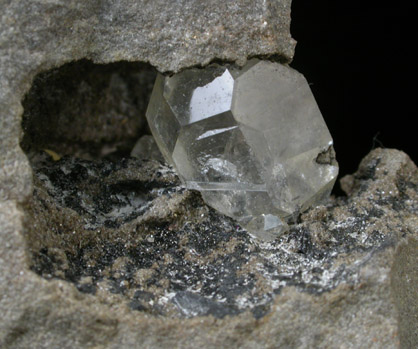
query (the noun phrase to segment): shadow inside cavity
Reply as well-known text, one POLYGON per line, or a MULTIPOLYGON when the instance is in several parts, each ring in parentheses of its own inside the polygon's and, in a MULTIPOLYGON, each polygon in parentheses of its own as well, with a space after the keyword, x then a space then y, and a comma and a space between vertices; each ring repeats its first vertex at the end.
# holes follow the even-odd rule
POLYGON ((61 156, 70 155, 88 159, 94 159, 110 156, 121 156, 128 155, 138 138, 147 131, 145 113, 156 74, 155 69, 149 65, 141 63, 120 62, 103 65, 95 64, 87 60, 82 60, 66 64, 61 67, 38 74, 34 80, 31 88, 22 102, 24 109, 22 124, 24 136, 20 145, 26 153, 47 149, 56 153, 61 156))
MULTIPOLYGON (((47 279, 61 279, 72 283, 81 292, 95 295, 99 301, 109 304, 122 303, 134 310, 162 316, 188 317, 210 315, 220 318, 249 311, 258 319, 267 314, 275 296, 286 286, 294 286, 304 292, 320 294, 337 286, 345 274, 342 264, 331 277, 325 272, 339 252, 347 253, 358 246, 346 233, 346 228, 335 227, 330 233, 334 239, 324 242, 313 239, 312 232, 296 225, 273 243, 257 244, 232 220, 207 207, 198 193, 184 190, 172 168, 157 160, 141 160, 128 157, 138 137, 148 133, 145 114, 156 71, 147 64, 122 62, 98 66, 88 61, 79 61, 38 75, 23 102, 24 112, 22 123, 24 135, 21 145, 29 158, 33 169, 33 195, 26 206, 26 240, 30 255, 31 270, 47 279)), ((353 232, 360 229, 361 221, 353 223, 353 232)), ((377 233, 374 239, 382 239, 377 233)))

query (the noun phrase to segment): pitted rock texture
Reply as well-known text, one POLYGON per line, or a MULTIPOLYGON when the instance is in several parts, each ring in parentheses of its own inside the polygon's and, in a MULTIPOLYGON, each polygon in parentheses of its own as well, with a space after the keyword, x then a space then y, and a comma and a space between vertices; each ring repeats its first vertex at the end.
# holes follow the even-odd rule
MULTIPOLYGON (((251 56, 274 56, 283 63, 291 60, 295 43, 289 35, 290 1, 238 1, 76 1, 29 1, 9 0, 0 2, 0 348, 132 348, 141 347, 164 348, 181 347, 232 348, 323 347, 386 348, 396 347, 399 341, 404 348, 418 347, 416 319, 416 268, 410 268, 416 262, 416 168, 404 153, 378 150, 369 155, 356 175, 344 180, 349 196, 307 213, 294 228, 308 231, 299 238, 288 234, 289 242, 295 241, 296 248, 282 252, 293 258, 309 261, 314 257, 341 261, 342 274, 330 288, 311 291, 305 285, 317 282, 310 271, 298 263, 302 275, 293 274, 295 285, 289 280, 259 312, 248 310, 224 315, 214 303, 188 290, 179 290, 165 313, 150 304, 150 296, 139 288, 131 295, 123 289, 145 284, 151 278, 147 270, 137 273, 136 284, 125 284, 126 259, 115 258, 115 250, 104 245, 122 243, 139 219, 138 234, 128 238, 139 248, 151 246, 153 252, 171 255, 178 252, 176 243, 164 245, 157 229, 162 221, 177 222, 161 227, 167 235, 178 233, 195 237, 196 245, 209 251, 221 251, 221 260, 232 254, 221 244, 235 239, 242 244, 248 243, 246 231, 228 232, 232 221, 216 222, 206 231, 207 210, 194 194, 179 188, 174 193, 176 179, 172 173, 162 173, 164 179, 170 178, 170 185, 159 179, 149 188, 134 188, 134 201, 128 184, 112 187, 108 177, 106 183, 93 183, 92 188, 70 188, 70 193, 84 192, 84 200, 110 200, 108 207, 93 204, 88 207, 115 218, 121 229, 104 226, 104 234, 97 233, 97 226, 107 220, 93 222, 94 211, 82 210, 78 196, 60 203, 58 186, 47 188, 48 178, 37 176, 43 172, 49 176, 56 165, 36 168, 32 183, 32 167, 19 145, 23 136, 21 125, 23 111, 22 102, 36 75, 74 61, 85 59, 100 63, 126 61, 145 62, 162 72, 176 72, 188 67, 204 65, 215 60, 234 61, 240 66, 251 56), (319 246, 335 243, 334 238, 345 246, 346 252, 334 257, 316 255, 319 246), (131 215, 132 201, 142 208, 142 202, 150 202, 150 210, 131 215), (358 250, 350 250, 344 233, 351 234, 356 247, 362 246, 367 255, 358 250), (160 202, 152 195, 152 190, 168 190, 160 202), (92 194, 100 185, 111 188, 100 197, 92 194), (91 273, 99 268, 83 261, 103 264, 103 275, 91 273), (102 259, 89 259, 88 247, 102 259), (337 237, 326 234, 329 224, 337 237), (102 280, 111 282, 102 289, 98 286, 102 280), (375 207, 385 213, 371 213, 375 207), (186 304, 189 308, 187 315, 182 308, 186 304), (191 230, 184 233, 187 222, 191 230), (29 206, 34 197, 38 201, 29 206)), ((131 175, 133 181, 147 181, 159 164, 151 163, 139 165, 151 173, 131 175)), ((155 269, 169 275, 170 261, 160 258, 155 269)), ((169 283, 156 285, 153 295, 173 285, 169 283)), ((96 163, 95 172, 87 175, 103 174, 101 165, 96 163)), ((193 245, 193 239, 181 246, 185 251, 193 245)), ((256 286, 266 296, 272 291, 256 286)), ((62 160, 74 165, 78 162, 67 158, 62 160)), ((113 169, 115 174, 121 170, 119 164, 113 169)), ((256 275, 270 275, 263 270, 256 275)), ((215 252, 209 257, 218 260, 215 252)), ((244 277, 253 278, 243 270, 244 277)))
MULTIPOLYGON (((124 127, 114 121, 126 120, 125 132, 143 132, 141 121, 130 118, 147 100, 143 95, 139 101, 135 101, 137 92, 147 92, 142 80, 141 91, 133 91, 131 71, 128 80, 118 72, 96 74, 83 91, 78 84, 72 85, 73 91, 66 89, 79 74, 86 78, 98 68, 70 75, 67 86, 52 85, 61 96, 47 93, 44 100, 36 101, 28 97, 25 111, 30 113, 23 142, 22 122, 23 110, 22 103, 37 74, 49 71, 44 77, 54 75, 53 69, 71 62, 88 60, 97 63, 110 63, 124 61, 148 63, 150 69, 155 68, 162 72, 175 72, 191 66, 204 65, 214 60, 234 61, 241 66, 251 56, 273 56, 280 61, 289 62, 293 56, 295 43, 290 34, 290 0, 276 1, 209 1, 81 1, 26 1, 0 1, 0 263, 0 347, 26 348, 111 346, 110 341, 117 333, 118 315, 87 299, 67 282, 46 282, 28 269, 31 263, 25 246, 31 242, 23 237, 24 210, 34 191, 31 165, 19 145, 28 145, 28 149, 43 149, 45 140, 66 140, 67 144, 56 142, 58 155, 72 153, 88 158, 107 155, 102 143, 110 143, 112 148, 127 145, 135 139, 119 138, 124 127), (38 107, 50 101, 49 106, 68 103, 70 115, 56 115, 52 112, 39 122, 30 106, 38 107), (76 114, 88 117, 83 129, 80 122, 75 129, 64 129, 63 124, 76 114), (90 97, 100 96, 105 91, 102 105, 92 105, 90 97), (51 325, 68 333, 55 336, 47 327, 51 325), (103 90, 96 89, 94 77, 104 78, 103 90), (82 142, 84 147, 89 146, 91 152, 79 152, 82 142), (37 341, 32 337, 33 329, 37 334, 37 341), (52 124, 59 119, 58 128, 52 124), (95 330, 106 331, 99 335, 95 330), (112 125, 104 130, 106 123, 112 125)), ((114 344, 118 347, 134 347, 137 343, 156 346, 153 338, 149 344, 124 336, 123 343, 114 344)), ((134 332, 156 334, 151 322, 140 322, 134 332)), ((94 211, 83 224, 99 224, 93 220, 94 211)), ((76 210, 66 218, 71 221, 78 214, 76 210)), ((67 235, 60 243, 70 246, 67 235)), ((140 195, 135 202, 140 206, 143 199, 140 195)), ((125 204, 131 201, 131 196, 125 195, 125 204)), ((111 203, 120 208, 117 197, 111 203)), ((48 213, 39 216, 48 222, 48 213)), ((101 207, 105 223, 106 208, 101 207)), ((121 191, 129 193, 129 184, 121 191)), ((75 208, 76 200, 73 204, 66 213, 75 208)), ((48 230, 44 237, 54 235, 48 230)), ((38 89, 35 98, 42 96, 38 89)), ((157 216, 166 214, 158 211, 157 216)))
MULTIPOLYGON (((314 347, 338 346, 343 340, 350 347, 397 347, 399 342, 396 303, 402 302, 416 292, 416 285, 411 285, 402 270, 409 267, 404 262, 416 258, 416 250, 411 249, 405 253, 395 253, 397 246, 409 246, 408 241, 417 237, 417 168, 403 152, 377 149, 364 159, 357 173, 343 179, 343 186, 349 196, 330 200, 329 204, 311 210, 304 214, 288 233, 271 243, 256 244, 234 221, 218 214, 203 204, 197 193, 182 188, 172 170, 159 162, 128 159, 117 162, 105 160, 92 162, 67 157, 55 162, 44 155, 32 157, 35 177, 33 202, 27 207, 25 238, 27 243, 30 269, 48 281, 27 271, 26 277, 42 284, 48 295, 46 303, 36 302, 38 311, 53 319, 60 315, 53 307, 72 308, 66 319, 71 326, 76 326, 81 335, 67 337, 68 343, 86 345, 102 339, 107 347, 128 347, 137 341, 157 347, 168 347, 182 342, 186 348, 198 345, 259 348, 283 346, 304 347, 304 342, 314 347), (99 321, 102 325, 94 329, 94 336, 87 341, 82 333, 92 326, 90 321, 99 321), (99 320, 84 320, 77 314, 80 309, 99 320), (138 326, 147 326, 152 331, 133 335, 138 326), (112 339, 100 336, 103 330, 113 333, 112 339), (408 297, 403 298, 403 290, 408 285, 408 297), (80 321, 88 321, 82 331, 80 321), (392 263, 398 266, 391 273, 392 263), (165 333, 162 340, 159 330, 165 333)), ((22 315, 5 338, 8 346, 29 344, 33 331, 53 333, 49 343, 62 345, 62 329, 52 324, 48 327, 22 315), (25 333, 15 333, 20 327, 29 328, 25 333)), ((399 323, 406 322, 410 310, 401 308, 399 323)), ((412 340, 409 332, 401 341, 412 340)))
MULTIPOLYGON (((310 226, 315 219, 294 226, 290 232, 273 243, 257 244, 233 221, 207 208, 197 194, 183 189, 171 170, 154 162, 143 162, 131 159, 118 162, 102 161, 98 163, 67 158, 58 161, 44 160, 34 163, 35 175, 35 188, 33 201, 28 210, 32 215, 28 229, 28 240, 34 257, 32 269, 47 278, 59 277, 74 282, 79 290, 93 294, 109 292, 124 298, 133 309, 144 310, 157 314, 175 314, 189 316, 213 314, 216 318, 249 310, 258 318, 269 311, 274 295, 280 293, 284 286, 294 285, 301 291, 318 294, 332 290, 341 283, 356 284, 360 267, 378 249, 392 243, 393 235, 377 230, 372 223, 385 214, 383 208, 373 207, 360 213, 354 208, 348 208, 353 216, 336 223, 334 219, 324 222, 313 237, 310 226), (153 212, 169 212, 168 216, 157 218, 153 212), (344 254, 357 255, 354 260, 345 260, 344 254), (170 205, 179 207, 173 212, 170 205)), ((331 217, 338 212, 345 200, 341 199, 317 210, 331 217)))

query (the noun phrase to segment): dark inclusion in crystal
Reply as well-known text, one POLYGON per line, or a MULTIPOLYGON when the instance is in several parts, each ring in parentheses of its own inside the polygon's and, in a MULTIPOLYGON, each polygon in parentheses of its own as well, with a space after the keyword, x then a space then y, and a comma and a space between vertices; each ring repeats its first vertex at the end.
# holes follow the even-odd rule
POLYGON ((213 64, 203 69, 190 69, 169 77, 160 74, 157 78, 147 112, 147 118, 152 132, 166 160, 174 166, 186 187, 200 191, 206 203, 223 213, 238 220, 253 234, 265 240, 274 238, 286 228, 286 221, 297 213, 321 202, 328 197, 338 174, 338 168, 332 148, 333 141, 306 80, 301 74, 287 66, 267 61, 251 60, 241 69, 234 66, 213 64))

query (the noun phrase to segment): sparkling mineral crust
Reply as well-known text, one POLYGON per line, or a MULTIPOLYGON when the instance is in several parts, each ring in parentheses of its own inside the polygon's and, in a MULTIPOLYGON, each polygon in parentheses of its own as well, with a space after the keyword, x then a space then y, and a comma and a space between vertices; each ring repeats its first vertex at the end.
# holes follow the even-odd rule
POLYGON ((267 61, 251 60, 241 69, 234 66, 213 64, 203 69, 193 68, 171 76, 158 75, 147 112, 149 125, 159 147, 167 161, 174 166, 186 187, 200 191, 206 203, 222 213, 239 221, 249 232, 263 240, 272 240, 287 228, 287 223, 300 212, 327 199, 337 177, 338 169, 332 146, 332 139, 305 78, 301 74, 287 66, 267 61))

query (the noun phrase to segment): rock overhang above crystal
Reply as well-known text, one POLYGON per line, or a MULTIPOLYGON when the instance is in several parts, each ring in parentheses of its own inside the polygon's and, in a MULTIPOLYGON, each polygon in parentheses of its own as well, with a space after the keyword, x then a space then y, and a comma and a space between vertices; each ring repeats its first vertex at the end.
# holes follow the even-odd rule
POLYGON ((254 234, 263 238, 273 238, 285 225, 286 219, 328 198, 338 173, 338 168, 332 148, 332 139, 307 82, 303 75, 289 67, 273 62, 253 59, 241 69, 231 64, 223 65, 213 64, 201 69, 193 68, 171 76, 158 75, 147 112, 150 128, 164 156, 175 168, 187 188, 200 190, 206 203, 225 214, 238 220, 254 234), (329 154, 321 157, 322 161, 317 161, 321 154, 329 154))

